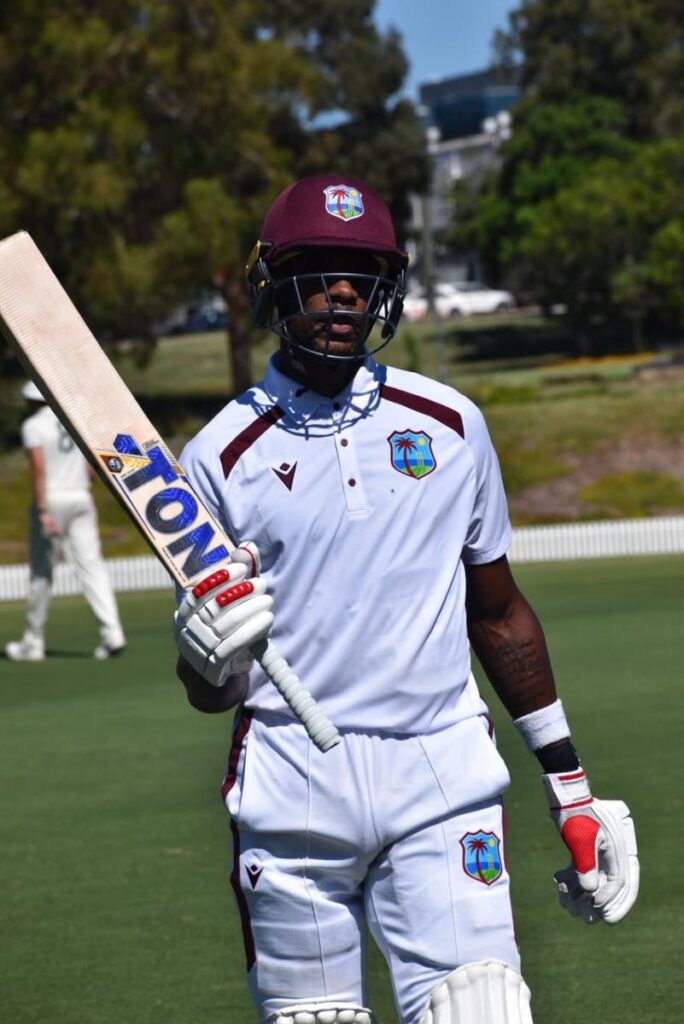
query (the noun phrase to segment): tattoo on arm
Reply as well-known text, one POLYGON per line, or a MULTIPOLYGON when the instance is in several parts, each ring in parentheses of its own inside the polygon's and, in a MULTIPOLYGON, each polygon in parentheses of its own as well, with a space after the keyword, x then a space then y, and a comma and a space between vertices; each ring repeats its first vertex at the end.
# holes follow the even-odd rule
POLYGON ((554 680, 544 636, 539 621, 527 603, 522 599, 516 605, 509 617, 503 622, 469 622, 469 634, 472 646, 497 694, 514 719, 555 701, 556 697, 554 680))
POLYGON ((501 645, 493 650, 493 660, 497 670, 497 674, 501 672, 507 678, 520 684, 534 685, 544 673, 535 641, 530 639, 501 645))

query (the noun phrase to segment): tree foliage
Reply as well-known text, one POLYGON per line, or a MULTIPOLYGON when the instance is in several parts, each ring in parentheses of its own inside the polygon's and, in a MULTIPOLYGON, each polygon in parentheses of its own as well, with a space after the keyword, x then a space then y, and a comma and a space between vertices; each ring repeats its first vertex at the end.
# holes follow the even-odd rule
POLYGON ((607 322, 628 324, 636 343, 640 343, 639 326, 645 318, 666 328, 681 323, 681 304, 669 282, 681 266, 682 203, 678 180, 684 131, 684 58, 681 7, 672 0, 525 0, 510 17, 510 29, 496 40, 500 62, 517 67, 524 97, 514 110, 513 135, 502 147, 500 169, 488 179, 467 185, 452 237, 478 246, 493 275, 506 277, 512 286, 544 303, 564 303, 576 325, 586 328, 584 338, 607 322))
POLYGON ((497 46, 502 61, 521 63, 521 84, 526 104, 548 103, 558 105, 580 95, 607 97, 616 101, 624 108, 629 137, 647 139, 680 133, 682 129, 682 21, 680 0, 524 0, 510 16, 510 31, 498 34, 497 46))
POLYGON ((533 207, 520 246, 520 255, 528 269, 528 275, 542 301, 550 305, 557 297, 559 280, 572 283, 571 316, 579 326, 605 323, 606 310, 613 311, 613 321, 629 325, 635 349, 642 347, 642 322, 650 316, 657 316, 664 326, 678 332, 684 325, 684 212, 680 187, 684 169, 684 138, 654 142, 637 147, 629 159, 604 158, 590 167, 578 182, 533 207))
POLYGON ((397 36, 377 32, 372 21, 373 3, 360 0, 341 5, 324 0, 314 5, 295 0, 275 4, 267 0, 71 0, 8 0, 0 10, 0 231, 3 236, 23 227, 32 233, 91 325, 99 332, 144 336, 162 312, 212 282, 224 290, 231 306, 233 380, 237 388, 249 384, 245 297, 241 272, 268 203, 293 177, 321 167, 365 175, 385 193, 399 218, 404 213, 408 188, 420 188, 427 172, 422 134, 412 107, 393 98, 407 71, 397 36), (339 127, 325 131, 320 125, 334 115, 339 127))

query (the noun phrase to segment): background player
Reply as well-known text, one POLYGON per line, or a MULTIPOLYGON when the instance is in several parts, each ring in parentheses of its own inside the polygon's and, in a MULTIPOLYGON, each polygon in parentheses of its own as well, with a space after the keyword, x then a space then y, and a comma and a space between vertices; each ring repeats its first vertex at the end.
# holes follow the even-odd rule
POLYGON ((59 554, 63 553, 75 571, 98 625, 101 640, 94 651, 94 658, 103 659, 122 653, 126 644, 114 594, 101 553, 95 508, 90 488, 91 472, 87 462, 34 383, 29 381, 21 391, 31 413, 21 426, 22 443, 27 452, 34 498, 29 510, 30 586, 22 640, 9 642, 5 649, 8 658, 17 661, 42 661, 45 656, 45 628, 52 591, 53 573, 59 554))
POLYGON ((247 272, 255 322, 276 332, 281 344, 261 383, 230 404, 190 443, 180 460, 211 510, 243 545, 227 581, 213 576, 182 601, 175 618, 180 674, 192 706, 211 713, 241 702, 223 791, 234 837, 233 885, 242 919, 250 987, 261 1022, 308 1024, 371 1021, 364 970, 365 924, 387 957, 401 1024, 529 1024, 530 1010, 512 923, 501 800, 509 776, 493 742, 491 725, 470 669, 470 644, 541 767, 551 813, 573 858, 557 879, 562 906, 590 921, 619 922, 637 898, 638 868, 633 825, 625 803, 594 799, 572 743, 538 619, 514 582, 506 557, 511 531, 498 463, 481 413, 464 395, 421 376, 382 366, 369 355, 371 329, 379 325, 378 346, 392 338, 401 314, 406 256, 397 248, 389 211, 369 186, 347 178, 319 176, 296 182, 271 207, 247 272), (246 649, 272 629, 274 640, 341 732, 342 743, 325 755, 315 749, 246 649))

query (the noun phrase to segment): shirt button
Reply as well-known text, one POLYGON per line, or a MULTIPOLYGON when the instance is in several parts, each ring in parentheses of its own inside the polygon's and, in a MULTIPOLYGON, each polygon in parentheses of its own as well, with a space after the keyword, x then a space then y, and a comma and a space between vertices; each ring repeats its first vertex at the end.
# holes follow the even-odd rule
POLYGON ((342 438, 344 439, 341 439, 340 444, 341 446, 345 447, 348 445, 348 441, 346 438, 342 438))
POLYGON ((353 488, 356 484, 356 480, 354 478, 350 478, 348 481, 348 485, 353 488))

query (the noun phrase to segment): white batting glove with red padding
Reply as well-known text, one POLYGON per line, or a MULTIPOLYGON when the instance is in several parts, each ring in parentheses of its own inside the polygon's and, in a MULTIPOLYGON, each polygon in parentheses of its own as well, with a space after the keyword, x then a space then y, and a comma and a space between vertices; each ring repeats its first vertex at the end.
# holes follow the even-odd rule
POLYGON ((180 655, 213 686, 221 687, 229 677, 250 671, 253 659, 249 648, 269 635, 273 623, 273 598, 266 593, 266 582, 259 577, 260 559, 257 547, 251 542, 247 542, 232 552, 231 562, 217 569, 185 594, 174 617, 174 635, 180 655))
POLYGON ((593 798, 584 771, 580 768, 575 771, 542 776, 550 807, 550 812, 572 857, 571 865, 555 874, 561 906, 574 916, 583 918, 587 923, 603 922, 614 925, 626 915, 636 901, 639 887, 639 866, 634 826, 628 806, 623 801, 604 801, 593 798))

